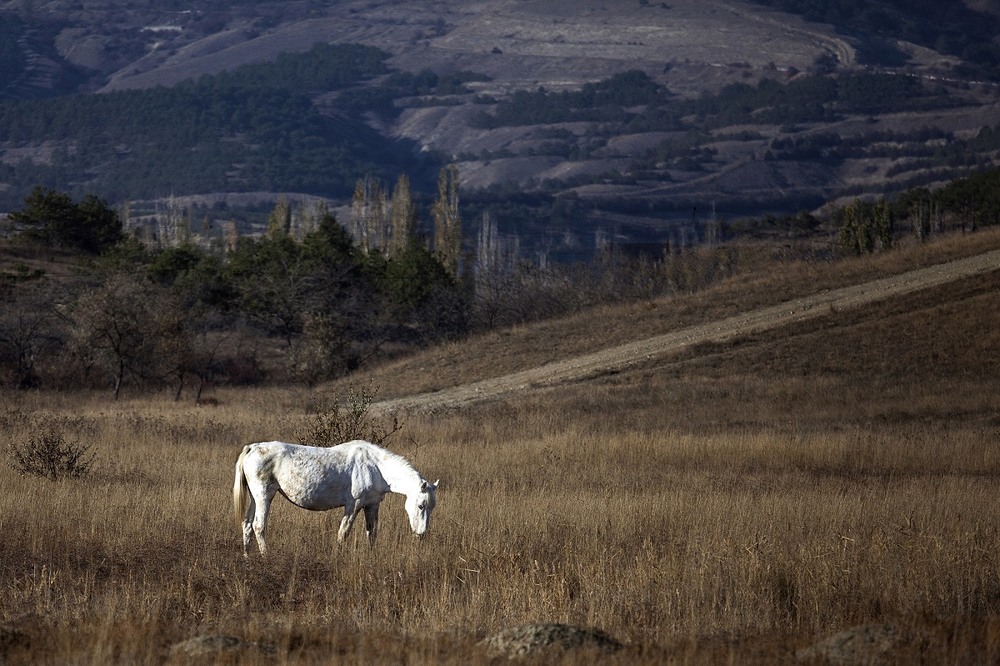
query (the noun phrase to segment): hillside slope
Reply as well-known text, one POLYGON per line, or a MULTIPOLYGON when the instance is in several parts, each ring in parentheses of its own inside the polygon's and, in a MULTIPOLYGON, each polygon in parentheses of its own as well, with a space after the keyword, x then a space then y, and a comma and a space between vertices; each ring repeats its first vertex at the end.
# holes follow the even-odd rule
MULTIPOLYGON (((934 303, 946 308, 951 299, 945 286, 983 276, 987 290, 1000 279, 1000 233, 990 231, 969 242, 947 243, 929 252, 922 247, 878 264, 848 265, 830 270, 809 268, 804 285, 802 267, 790 267, 787 274, 774 280, 741 279, 742 285, 730 285, 670 302, 633 304, 489 335, 485 338, 434 349, 366 372, 372 383, 385 389, 379 408, 386 411, 419 412, 456 408, 476 403, 528 396, 558 386, 580 385, 598 378, 668 367, 675 361, 717 353, 719 346, 747 339, 779 340, 806 324, 823 331, 872 306, 891 303, 905 311, 914 294, 930 294, 934 303)), ((961 325, 961 321, 924 322, 936 326, 961 325)), ((915 312, 931 306, 923 302, 912 306, 915 312)), ((905 366, 905 348, 897 351, 905 366)), ((331 388, 358 380, 352 377, 331 388)), ((853 354, 847 348, 841 350, 847 357, 853 354)), ((864 374, 864 368, 853 368, 854 372, 864 374)), ((839 350, 840 342, 830 341, 839 350)))
POLYGON ((377 405, 383 410, 430 410, 459 407, 470 403, 500 398, 513 393, 571 382, 579 382, 595 376, 623 371, 642 363, 653 361, 698 345, 722 342, 741 336, 759 333, 829 314, 834 311, 858 307, 987 272, 1000 271, 1000 249, 976 256, 832 291, 827 291, 760 309, 597 352, 547 364, 537 368, 439 391, 386 401, 377 405))
POLYGON ((305 50, 317 41, 370 44, 393 54, 392 64, 403 69, 464 69, 485 73, 495 79, 483 92, 501 93, 519 89, 575 87, 632 67, 663 71, 668 64, 678 69, 664 79, 672 88, 697 94, 728 80, 740 80, 747 65, 755 70, 771 66, 806 70, 818 56, 829 52, 845 67, 854 65, 854 49, 830 29, 808 25, 797 18, 741 2, 679 0, 668 4, 609 3, 604 0, 545 0, 449 3, 428 1, 383 0, 372 2, 344 2, 325 7, 319 16, 292 17, 262 31, 240 25, 184 43, 183 33, 173 38, 184 45, 166 51, 164 43, 143 60, 114 72, 102 90, 171 85, 184 79, 269 59, 282 52, 305 50))

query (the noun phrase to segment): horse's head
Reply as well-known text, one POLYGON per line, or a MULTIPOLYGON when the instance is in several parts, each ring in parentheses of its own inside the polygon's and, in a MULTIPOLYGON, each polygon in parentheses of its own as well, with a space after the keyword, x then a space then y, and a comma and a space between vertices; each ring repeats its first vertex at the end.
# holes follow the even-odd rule
POLYGON ((439 481, 432 484, 422 479, 418 491, 406 496, 405 508, 408 515, 412 531, 418 536, 422 536, 430 526, 431 513, 436 503, 436 491, 439 481))

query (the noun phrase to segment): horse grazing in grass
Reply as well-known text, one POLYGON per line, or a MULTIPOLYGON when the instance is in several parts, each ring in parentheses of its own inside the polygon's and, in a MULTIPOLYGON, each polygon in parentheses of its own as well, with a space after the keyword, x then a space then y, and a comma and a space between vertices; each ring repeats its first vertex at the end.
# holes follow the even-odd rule
POLYGON ((265 536, 267 519, 272 499, 279 492, 292 503, 304 509, 320 511, 343 507, 344 511, 337 538, 342 542, 349 532, 358 513, 364 509, 367 536, 371 545, 375 542, 380 504, 386 494, 392 492, 406 495, 405 507, 413 533, 421 537, 429 527, 431 514, 436 502, 437 483, 428 483, 406 459, 370 442, 356 440, 328 448, 307 446, 274 441, 249 444, 244 447, 236 463, 233 498, 237 521, 242 525, 244 555, 249 556, 251 534, 255 535, 260 554, 266 554, 265 536))

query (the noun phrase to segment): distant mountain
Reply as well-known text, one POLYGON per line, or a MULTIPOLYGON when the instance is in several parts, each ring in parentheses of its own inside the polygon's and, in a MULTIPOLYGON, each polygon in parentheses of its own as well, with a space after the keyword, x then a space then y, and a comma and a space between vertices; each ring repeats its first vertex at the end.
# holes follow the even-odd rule
POLYGON ((714 0, 511 0, 443 3, 424 0, 181 3, 134 0, 123 7, 57 0, 41 6, 10 2, 0 6, 0 210, 15 208, 35 183, 75 194, 92 193, 135 210, 169 197, 203 209, 198 215, 240 217, 246 201, 265 202, 278 196, 328 198, 335 208, 348 202, 353 181, 371 173, 388 181, 406 171, 427 203, 439 166, 452 161, 459 166, 466 223, 472 234, 482 212, 490 210, 503 232, 519 234, 523 245, 570 256, 591 251, 598 237, 689 242, 707 217, 737 217, 815 209, 824 203, 943 182, 999 161, 992 130, 999 120, 995 3, 718 1, 714 0))

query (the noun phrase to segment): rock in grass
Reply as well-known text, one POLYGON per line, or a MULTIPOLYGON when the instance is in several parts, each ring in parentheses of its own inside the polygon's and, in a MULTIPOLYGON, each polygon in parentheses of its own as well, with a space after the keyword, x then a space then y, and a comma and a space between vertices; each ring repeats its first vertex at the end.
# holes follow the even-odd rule
POLYGON ((253 651, 265 653, 274 653, 274 647, 269 645, 249 642, 230 636, 222 635, 202 635, 174 644, 171 648, 171 655, 177 657, 196 658, 217 655, 221 653, 232 653, 248 651, 253 651))
POLYGON ((488 637, 481 642, 491 657, 505 656, 511 658, 527 657, 552 649, 566 650, 581 649, 595 649, 603 651, 617 651, 623 647, 619 641, 598 630, 585 629, 557 623, 546 623, 542 624, 528 624, 507 629, 488 637))
MULTIPOLYGON (((8 649, 19 647, 27 647, 30 642, 27 634, 19 630, 12 627, 0 625, 0 656, 8 649)), ((3 659, 0 659, 1 664, 3 659)))
POLYGON ((798 651, 796 656, 799 661, 810 662, 820 662, 841 665, 877 664, 890 657, 892 650, 902 642, 900 632, 890 624, 869 624, 853 627, 829 637, 812 646, 798 651))

